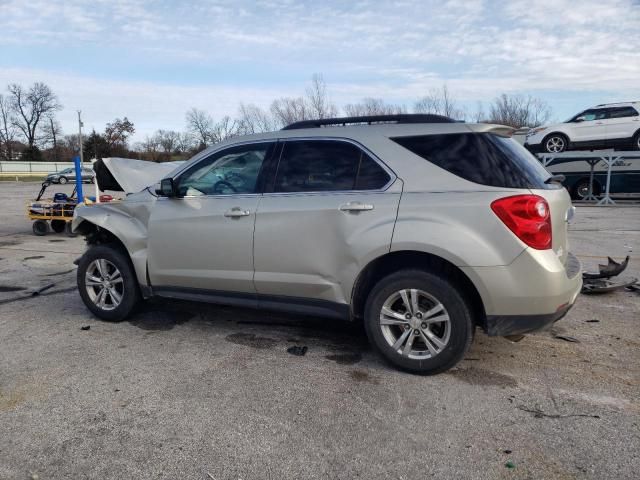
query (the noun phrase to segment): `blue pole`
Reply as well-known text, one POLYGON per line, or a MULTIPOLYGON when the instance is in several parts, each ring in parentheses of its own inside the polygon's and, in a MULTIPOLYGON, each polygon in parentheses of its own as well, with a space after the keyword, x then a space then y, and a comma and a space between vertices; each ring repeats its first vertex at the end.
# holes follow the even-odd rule
POLYGON ((77 193, 78 203, 82 203, 84 200, 82 185, 82 174, 80 157, 75 155, 74 160, 76 179, 76 189, 77 193))

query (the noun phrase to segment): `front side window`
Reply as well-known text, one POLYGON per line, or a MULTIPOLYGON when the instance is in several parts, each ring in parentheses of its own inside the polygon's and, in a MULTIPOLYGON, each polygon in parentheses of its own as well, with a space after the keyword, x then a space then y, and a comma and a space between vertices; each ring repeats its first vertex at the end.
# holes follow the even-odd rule
POLYGON ((310 140, 308 141, 289 141, 285 143, 281 158, 277 170, 274 188, 274 192, 311 192, 365 190, 380 189, 389 182, 390 176, 382 167, 358 147, 348 142, 324 140, 310 140))
POLYGON ((592 109, 583 112, 575 117, 573 121, 580 119, 583 121, 588 121, 601 120, 607 118, 607 109, 592 109))
POLYGON ((274 142, 232 147, 215 153, 209 157, 197 163, 180 176, 178 183, 178 192, 180 196, 191 196, 237 194, 247 194, 256 193, 256 186, 259 174, 263 163, 271 154, 274 147, 274 142))

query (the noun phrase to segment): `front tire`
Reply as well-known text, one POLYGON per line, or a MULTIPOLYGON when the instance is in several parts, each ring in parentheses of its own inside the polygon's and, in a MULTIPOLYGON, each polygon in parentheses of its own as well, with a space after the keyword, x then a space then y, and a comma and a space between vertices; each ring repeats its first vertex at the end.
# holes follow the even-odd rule
POLYGON ((365 328, 370 342, 392 365, 408 372, 427 375, 440 373, 451 368, 461 360, 471 344, 474 328, 472 316, 468 301, 460 293, 455 285, 440 275, 419 270, 404 270, 392 274, 379 281, 369 295, 365 308, 365 328))
POLYGON ((48 232, 48 226, 47 221, 40 219, 34 221, 32 227, 33 233, 37 236, 45 236, 48 232))
POLYGON ((108 245, 98 245, 90 248, 80 259, 77 272, 77 283, 80 295, 87 308, 95 315, 101 319, 114 322, 126 319, 131 313, 139 302, 141 297, 135 273, 128 257, 120 251, 108 245))
POLYGON ((68 179, 65 177, 63 176, 59 178, 58 181, 59 184, 63 184, 63 185, 68 183, 68 179))
POLYGON ((543 144, 545 152, 550 153, 560 153, 568 150, 569 142, 567 137, 561 134, 555 133, 549 135, 544 139, 543 144))

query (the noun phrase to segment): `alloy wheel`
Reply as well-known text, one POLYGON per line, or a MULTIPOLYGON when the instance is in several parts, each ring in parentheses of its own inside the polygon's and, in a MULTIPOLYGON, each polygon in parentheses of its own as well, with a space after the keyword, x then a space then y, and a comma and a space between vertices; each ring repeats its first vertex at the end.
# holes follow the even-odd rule
POLYGON ((553 136, 548 139, 546 143, 546 148, 548 152, 553 153, 559 153, 565 150, 565 141, 562 137, 558 136, 553 136))
POLYGON ((96 259, 91 262, 86 270, 85 279, 85 285, 87 293, 91 301, 99 308, 103 310, 113 310, 119 306, 122 301, 124 293, 124 286, 122 274, 113 263, 105 259, 96 259))
POLYGON ((401 355, 407 358, 421 360, 433 358, 444 350, 449 342, 451 331, 451 324, 449 315, 443 304, 430 294, 421 290, 413 289, 404 289, 394 293, 387 298, 382 307, 379 318, 380 326, 383 336, 391 348, 401 355))

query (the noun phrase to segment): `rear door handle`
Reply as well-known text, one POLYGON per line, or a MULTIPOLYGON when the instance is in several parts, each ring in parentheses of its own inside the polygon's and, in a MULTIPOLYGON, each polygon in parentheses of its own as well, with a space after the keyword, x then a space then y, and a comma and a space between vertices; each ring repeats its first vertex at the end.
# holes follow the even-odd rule
POLYGON ((239 207, 234 207, 224 213, 224 216, 230 218, 236 218, 250 215, 250 211, 248 210, 244 210, 239 207))
POLYGON ((374 209, 374 204, 366 204, 359 202, 350 202, 340 206, 339 209, 342 211, 353 212, 368 211, 374 209))

